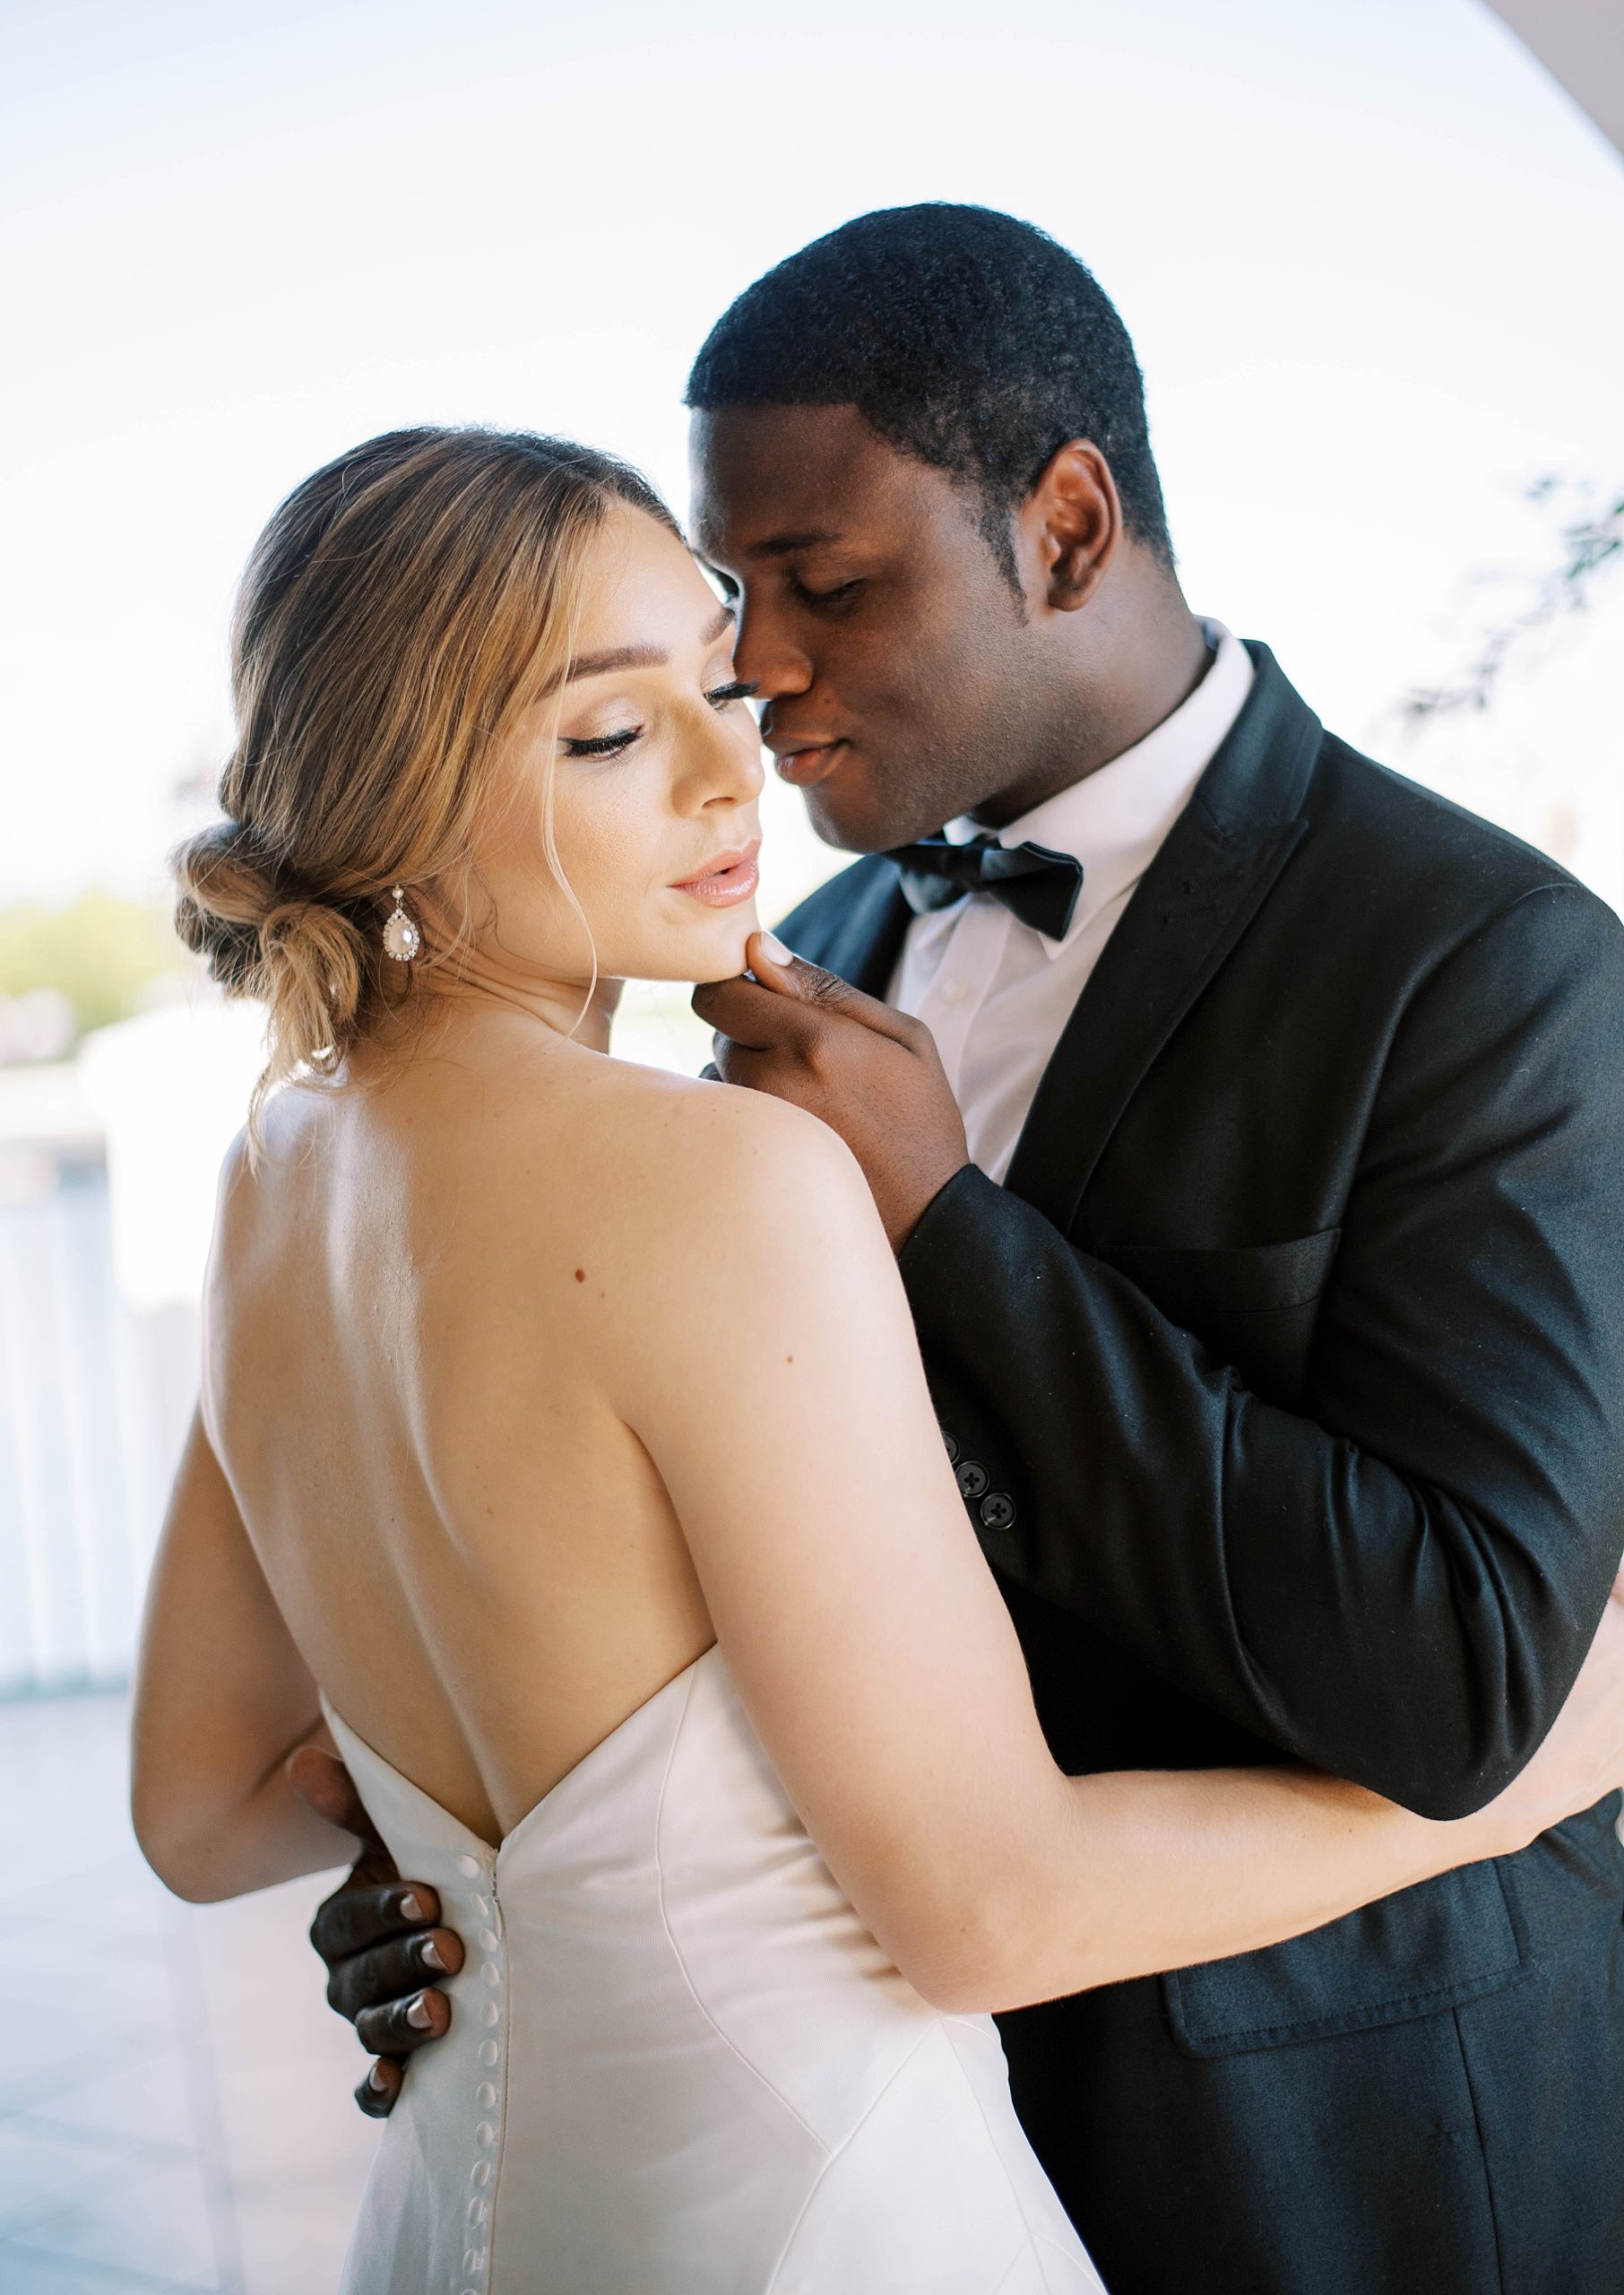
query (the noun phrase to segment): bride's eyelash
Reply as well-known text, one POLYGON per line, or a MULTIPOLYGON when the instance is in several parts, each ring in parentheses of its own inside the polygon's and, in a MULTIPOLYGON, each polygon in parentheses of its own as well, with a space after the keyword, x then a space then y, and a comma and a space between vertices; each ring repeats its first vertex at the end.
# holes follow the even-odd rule
MULTIPOLYGON (((566 738, 562 745, 567 756, 583 758, 601 758, 621 755, 640 735, 644 728, 638 726, 596 737, 566 738)), ((704 697, 714 707, 724 707, 737 701, 753 699, 760 689, 755 682, 737 680, 707 691, 704 697)))
POLYGON ((601 736, 577 739, 565 738, 563 746, 566 755, 577 758, 604 758, 618 755, 639 737, 644 728, 640 726, 601 736))

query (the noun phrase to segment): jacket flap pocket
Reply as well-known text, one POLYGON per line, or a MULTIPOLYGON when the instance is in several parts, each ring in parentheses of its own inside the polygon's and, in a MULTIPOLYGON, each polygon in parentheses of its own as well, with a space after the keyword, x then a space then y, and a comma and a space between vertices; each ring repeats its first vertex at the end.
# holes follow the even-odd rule
POLYGON ((1186 2054, 1213 2058, 1408 2021, 1503 1988, 1525 1972, 1524 1956, 1497 1863, 1483 1861, 1437 1876, 1304 1936, 1264 1950, 1170 1973, 1161 1979, 1174 2037, 1186 2054))
POLYGON ((1209 1248, 1183 1248, 1104 1243, 1084 1245, 1092 1254, 1127 1275, 1168 1312, 1215 1306, 1232 1313, 1274 1311, 1310 1303, 1324 1287, 1338 1248, 1342 1229, 1334 1227, 1307 1236, 1267 1244, 1209 1248))

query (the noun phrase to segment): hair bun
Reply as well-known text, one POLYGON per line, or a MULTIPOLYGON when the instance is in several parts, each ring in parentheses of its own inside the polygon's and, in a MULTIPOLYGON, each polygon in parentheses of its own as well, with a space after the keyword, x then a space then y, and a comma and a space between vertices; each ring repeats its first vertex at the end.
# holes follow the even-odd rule
POLYGON ((185 945, 206 959, 212 977, 229 993, 253 995, 262 992, 264 928, 278 910, 287 905, 288 886, 282 871, 244 824, 225 818, 188 838, 174 853, 171 863, 179 888, 175 916, 175 930, 185 945))
POLYGON ((211 975, 228 995, 258 998, 285 1015, 298 1007, 305 1031, 300 1040, 305 1063, 319 1068, 327 1064, 334 1041, 350 1028, 361 998, 368 956, 364 935, 352 916, 302 883, 284 862, 269 852, 251 827, 228 817, 184 842, 171 860, 179 889, 174 924, 183 943, 205 958, 211 975))

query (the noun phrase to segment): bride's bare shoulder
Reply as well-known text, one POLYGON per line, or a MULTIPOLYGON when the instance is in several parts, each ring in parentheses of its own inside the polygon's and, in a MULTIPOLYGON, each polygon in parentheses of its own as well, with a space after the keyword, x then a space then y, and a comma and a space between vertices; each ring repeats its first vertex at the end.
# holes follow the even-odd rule
POLYGON ((616 1070, 613 1093, 602 1096, 597 1111, 618 1153, 645 1182, 680 1192, 687 1200, 730 1204, 738 1216, 764 1197, 782 1208, 790 1187, 865 1187, 854 1159, 840 1137, 815 1116, 768 1095, 719 1083, 621 1064, 616 1070))
POLYGON ((846 1144, 817 1118, 769 1096, 721 1084, 611 1061, 602 1062, 555 1133, 564 1195, 626 1267, 679 1274, 686 1263, 730 1245, 755 1253, 771 1238, 802 1238, 809 1232, 877 1221, 866 1182, 846 1144))

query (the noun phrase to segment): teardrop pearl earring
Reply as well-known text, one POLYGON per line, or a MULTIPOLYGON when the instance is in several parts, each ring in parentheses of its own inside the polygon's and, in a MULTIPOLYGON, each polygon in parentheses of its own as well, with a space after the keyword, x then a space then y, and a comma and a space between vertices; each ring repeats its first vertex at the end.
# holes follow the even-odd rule
POLYGON ((419 925, 403 905, 403 888, 398 884, 392 888, 395 905, 383 929, 383 946, 386 956, 398 962, 410 964, 419 953, 421 944, 421 934, 419 925))

